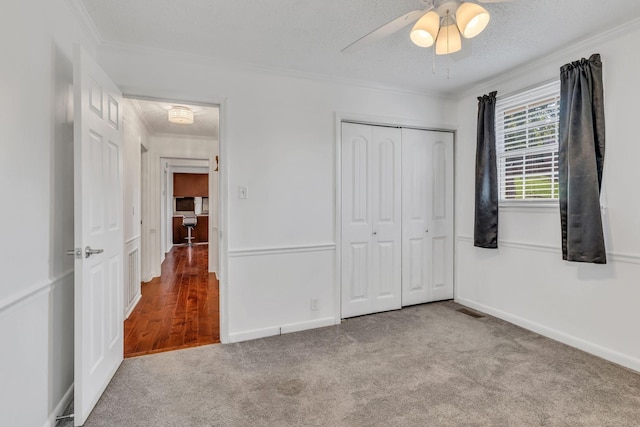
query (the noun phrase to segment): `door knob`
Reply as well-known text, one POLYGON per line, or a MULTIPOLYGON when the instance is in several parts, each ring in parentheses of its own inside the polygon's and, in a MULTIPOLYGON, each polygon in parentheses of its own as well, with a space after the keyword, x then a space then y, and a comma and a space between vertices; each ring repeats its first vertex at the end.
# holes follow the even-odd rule
POLYGON ((88 245, 85 249, 85 258, 89 258, 91 255, 103 253, 105 251, 102 249, 93 249, 89 246, 88 245))
POLYGON ((375 231, 371 234, 376 235, 377 235, 377 232, 375 231))

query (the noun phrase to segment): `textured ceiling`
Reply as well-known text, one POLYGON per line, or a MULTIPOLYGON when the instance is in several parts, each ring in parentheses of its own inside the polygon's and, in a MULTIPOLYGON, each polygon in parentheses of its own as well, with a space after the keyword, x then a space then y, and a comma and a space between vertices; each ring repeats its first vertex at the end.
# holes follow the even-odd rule
POLYGON ((381 25, 401 15, 424 6, 420 0, 110 0, 81 0, 105 43, 136 45, 179 51, 213 58, 219 61, 237 62, 351 79, 365 80, 396 87, 445 92, 459 90, 553 52, 570 43, 640 17, 640 0, 520 0, 484 5, 491 12, 491 20, 486 30, 473 40, 463 40, 463 50, 455 54, 435 58, 436 75, 432 73, 432 48, 422 49, 412 44, 408 37, 410 26, 372 45, 352 54, 341 54, 341 49, 381 25))
POLYGON ((218 133, 219 115, 218 107, 208 106, 198 106, 181 103, 174 103, 137 99, 126 99, 125 102, 130 102, 136 110, 150 133, 156 135, 168 135, 191 136, 212 138, 217 138, 218 133), (191 109, 194 113, 194 123, 189 125, 169 123, 168 118, 168 110, 177 105, 185 106, 191 109))

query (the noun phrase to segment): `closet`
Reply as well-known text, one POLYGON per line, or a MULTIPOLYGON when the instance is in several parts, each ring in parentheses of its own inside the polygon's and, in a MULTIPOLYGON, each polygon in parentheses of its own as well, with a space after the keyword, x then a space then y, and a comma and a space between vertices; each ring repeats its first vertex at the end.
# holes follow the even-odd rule
POLYGON ((341 301, 343 318, 396 309, 409 305, 453 298, 453 133, 350 123, 342 123, 341 154, 341 301))

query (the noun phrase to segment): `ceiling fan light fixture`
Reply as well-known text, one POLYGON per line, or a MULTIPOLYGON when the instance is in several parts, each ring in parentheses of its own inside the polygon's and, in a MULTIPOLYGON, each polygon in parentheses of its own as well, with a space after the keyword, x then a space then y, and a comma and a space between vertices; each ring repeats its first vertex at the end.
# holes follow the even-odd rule
POLYGON ((490 19, 490 15, 488 11, 481 6, 475 3, 463 2, 458 8, 456 12, 456 22, 462 36, 468 39, 476 36, 484 30, 488 24, 490 19))
POLYGON ((168 121, 172 123, 179 124, 194 124, 194 116, 193 111, 186 107, 182 106, 173 106, 168 112, 168 121))
POLYGON ((429 47, 433 45, 437 37, 440 24, 440 20, 439 16, 435 11, 431 11, 420 18, 411 30, 410 37, 413 43, 420 47, 429 47))
POLYGON ((447 15, 442 18, 442 24, 436 40, 436 46, 435 51, 436 55, 444 55, 454 53, 462 49, 460 33, 453 19, 450 15, 447 15))

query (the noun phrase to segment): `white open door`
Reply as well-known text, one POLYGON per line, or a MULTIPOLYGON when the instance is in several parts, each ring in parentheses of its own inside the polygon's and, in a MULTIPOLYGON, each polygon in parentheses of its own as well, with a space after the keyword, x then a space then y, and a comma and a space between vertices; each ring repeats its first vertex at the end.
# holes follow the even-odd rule
POLYGON ((402 129, 402 305, 404 306, 453 298, 453 133, 413 129, 402 129))
POLYGON ((79 45, 74 50, 74 164, 75 266, 74 397, 75 425, 83 425, 101 395, 123 360, 123 253, 122 170, 121 93, 100 68, 79 45))

